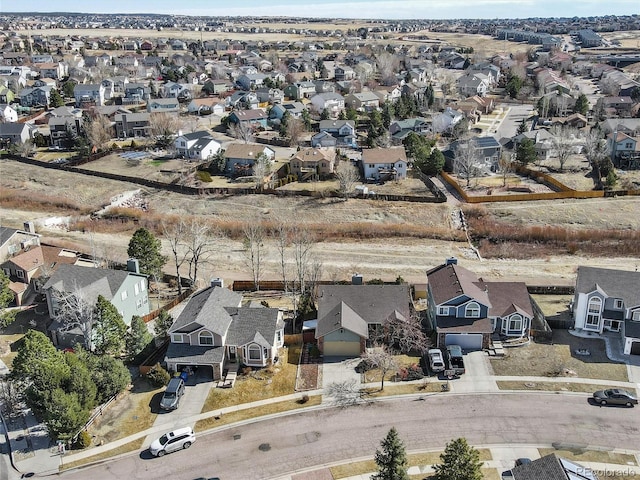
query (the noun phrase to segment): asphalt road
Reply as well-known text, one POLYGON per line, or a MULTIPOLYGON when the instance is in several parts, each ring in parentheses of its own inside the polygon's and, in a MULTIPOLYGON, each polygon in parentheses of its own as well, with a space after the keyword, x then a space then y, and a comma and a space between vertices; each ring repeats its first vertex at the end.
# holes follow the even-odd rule
POLYGON ((194 479, 201 476, 218 476, 222 479, 271 479, 300 469, 372 455, 391 426, 396 427, 408 450, 437 449, 452 439, 464 436, 472 444, 547 444, 558 443, 614 448, 636 449, 640 425, 638 409, 610 407, 602 408, 589 404, 588 395, 528 394, 524 395, 510 394, 463 395, 457 396, 436 394, 418 399, 401 399, 342 409, 332 408, 285 416, 234 427, 208 435, 201 435, 191 448, 159 458, 153 458, 145 451, 90 468, 61 475, 65 479, 143 479, 170 478, 176 480, 194 479))

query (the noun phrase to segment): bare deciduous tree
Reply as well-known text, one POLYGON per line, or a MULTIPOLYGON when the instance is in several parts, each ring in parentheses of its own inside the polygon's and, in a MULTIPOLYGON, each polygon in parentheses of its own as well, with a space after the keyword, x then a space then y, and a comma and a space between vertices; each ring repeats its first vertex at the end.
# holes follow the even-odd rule
POLYGON ((164 220, 162 222, 162 229, 164 238, 167 240, 171 249, 177 278, 178 294, 182 294, 182 285, 180 269, 186 260, 189 252, 183 242, 186 236, 187 228, 185 223, 181 218, 178 221, 170 223, 164 220))
POLYGON ((261 223, 257 220, 249 220, 244 224, 243 229, 244 238, 243 243, 245 254, 246 263, 251 272, 256 290, 259 291, 259 283, 263 273, 263 251, 265 236, 265 231, 261 223))
POLYGON ((478 169, 476 164, 478 160, 478 153, 471 139, 460 140, 454 152, 454 162, 453 166, 454 172, 462 178, 466 180, 466 186, 469 187, 471 179, 475 177, 478 173, 478 169))
POLYGON ((151 113, 149 120, 151 133, 158 143, 163 146, 167 146, 172 144, 173 135, 176 135, 180 127, 179 119, 175 116, 162 112, 160 113, 151 113))
POLYGON ((85 132, 90 145, 94 146, 98 149, 103 149, 113 137, 113 128, 108 118, 104 115, 96 114, 90 121, 85 123, 85 132))
POLYGON ((569 127, 554 127, 552 130, 552 145, 559 162, 560 171, 563 171, 566 163, 570 156, 575 143, 575 130, 569 127))
POLYGON ((229 134, 233 137, 246 143, 252 143, 255 139, 253 130, 251 126, 245 122, 239 122, 237 123, 233 123, 229 125, 229 134))
POLYGON ((506 187, 508 175, 512 172, 514 168, 514 164, 512 156, 513 155, 503 152, 500 157, 498 161, 498 165, 500 169, 500 172, 502 176, 503 183, 503 187, 506 187))
POLYGON ((338 181, 340 194, 347 200, 352 193, 356 184, 360 179, 360 175, 356 167, 352 165, 350 161, 340 161, 335 171, 335 175, 338 181))
POLYGON ((399 60, 397 56, 388 52, 384 51, 376 55, 376 63, 380 79, 383 85, 393 85, 397 81, 395 76, 399 64, 399 60))
POLYGON ((275 239, 280 261, 280 268, 283 282, 283 286, 285 294, 289 292, 288 276, 287 253, 292 232, 291 227, 287 219, 279 219, 275 231, 275 239))
POLYGON ((83 335, 84 347, 88 350, 92 350, 92 332, 93 326, 96 321, 94 307, 93 303, 88 300, 86 292, 77 286, 69 291, 65 292, 52 288, 51 293, 53 307, 54 311, 51 313, 54 319, 60 323, 59 331, 64 333, 69 332, 77 328, 83 335))
POLYGON ((196 285, 198 280, 198 269, 203 263, 207 262, 210 255, 214 250, 214 241, 220 234, 216 231, 208 224, 201 220, 194 219, 186 225, 187 233, 186 231, 185 241, 187 252, 187 260, 189 268, 188 273, 191 284, 196 285))
POLYGON ((384 381, 387 374, 398 369, 399 365, 391 350, 387 347, 376 347, 371 349, 370 349, 361 355, 361 358, 371 367, 380 371, 381 377, 381 391, 384 390, 384 381))
POLYGON ((262 189, 264 185, 265 180, 271 172, 271 161, 269 157, 263 153, 261 153, 254 159, 253 172, 253 177, 254 175, 256 189, 262 189))
POLYGON ((289 139, 289 146, 293 147, 299 145, 301 136, 305 129, 304 124, 302 120, 298 118, 293 117, 288 120, 286 127, 286 132, 289 139))
POLYGON ((372 340, 376 343, 390 345, 398 349, 401 353, 418 352, 424 352, 431 346, 431 342, 424 332, 420 318, 416 313, 406 318, 403 316, 393 315, 387 318, 381 328, 374 333, 372 340))
POLYGON ((363 400, 363 391, 355 380, 347 380, 342 382, 336 382, 329 384, 326 390, 326 395, 331 397, 333 404, 339 407, 344 408, 358 404, 363 400))
POLYGON ((14 146, 15 152, 19 155, 23 157, 30 157, 34 154, 36 149, 33 141, 29 139, 28 141, 13 144, 14 146))

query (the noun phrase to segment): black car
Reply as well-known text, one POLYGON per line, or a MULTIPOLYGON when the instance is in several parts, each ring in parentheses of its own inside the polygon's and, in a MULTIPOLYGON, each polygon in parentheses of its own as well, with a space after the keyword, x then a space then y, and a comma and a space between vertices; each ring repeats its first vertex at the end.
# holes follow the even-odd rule
POLYGON ((607 389, 593 392, 593 400, 601 405, 624 405, 630 407, 638 403, 638 399, 628 391, 621 389, 607 389))

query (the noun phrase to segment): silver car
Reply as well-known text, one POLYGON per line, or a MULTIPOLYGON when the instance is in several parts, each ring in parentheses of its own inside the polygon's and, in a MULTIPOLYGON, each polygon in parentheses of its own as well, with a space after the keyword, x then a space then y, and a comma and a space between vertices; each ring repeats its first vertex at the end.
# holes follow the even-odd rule
POLYGON ((596 391, 593 395, 593 400, 601 405, 623 405, 630 407, 638 403, 638 399, 628 391, 621 389, 607 389, 605 390, 596 391))

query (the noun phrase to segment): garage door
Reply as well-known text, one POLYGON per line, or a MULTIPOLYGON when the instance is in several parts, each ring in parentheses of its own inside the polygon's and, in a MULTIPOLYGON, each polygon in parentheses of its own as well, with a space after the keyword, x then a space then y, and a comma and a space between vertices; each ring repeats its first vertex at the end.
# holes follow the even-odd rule
POLYGON ((333 342, 325 342, 323 356, 360 356, 360 342, 343 342, 335 341, 333 342))
POLYGON ((632 341, 631 349, 630 353, 633 355, 640 355, 640 342, 636 341, 634 341, 633 343, 632 341))
POLYGON ((445 345, 453 345, 451 344, 459 345, 464 351, 475 350, 482 350, 482 334, 447 334, 445 338, 445 345))

